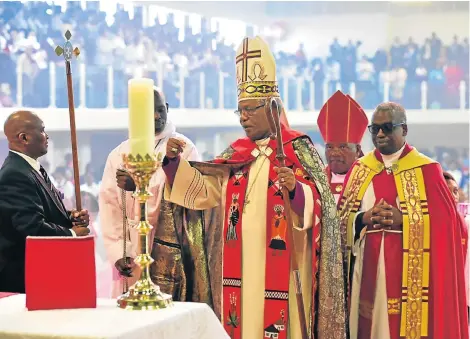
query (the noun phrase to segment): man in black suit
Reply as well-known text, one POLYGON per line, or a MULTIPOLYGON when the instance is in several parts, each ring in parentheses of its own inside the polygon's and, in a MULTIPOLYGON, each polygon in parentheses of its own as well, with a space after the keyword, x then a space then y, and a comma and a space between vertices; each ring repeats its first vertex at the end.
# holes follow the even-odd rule
POLYGON ((8 140, 10 152, 0 171, 0 291, 25 293, 25 245, 27 236, 86 236, 89 232, 88 226, 89 220, 88 211, 67 211, 62 203, 61 194, 52 184, 46 172, 37 159, 47 153, 48 137, 41 119, 33 113, 28 111, 18 111, 10 115, 7 119, 4 126, 4 132, 8 140))

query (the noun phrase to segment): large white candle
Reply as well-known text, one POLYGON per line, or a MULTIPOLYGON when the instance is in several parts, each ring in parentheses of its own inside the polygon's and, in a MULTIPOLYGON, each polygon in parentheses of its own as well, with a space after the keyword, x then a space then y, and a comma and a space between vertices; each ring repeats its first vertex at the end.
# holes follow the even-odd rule
POLYGON ((153 155, 154 151, 155 128, 154 113, 154 93, 153 88, 154 84, 153 79, 141 78, 139 79, 131 79, 128 83, 129 122, 130 155, 131 153, 134 157, 138 154, 144 157, 146 154, 153 155))

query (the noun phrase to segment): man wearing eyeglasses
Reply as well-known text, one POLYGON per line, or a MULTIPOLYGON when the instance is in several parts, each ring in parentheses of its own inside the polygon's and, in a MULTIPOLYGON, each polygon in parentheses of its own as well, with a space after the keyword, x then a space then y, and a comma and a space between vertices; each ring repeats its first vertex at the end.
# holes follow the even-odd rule
POLYGON ((317 320, 315 337, 344 339, 346 335, 344 283, 342 272, 341 240, 335 202, 320 157, 307 135, 291 129, 284 122, 281 129, 286 157, 286 167, 280 167, 276 155, 276 140, 271 140, 267 112, 271 98, 275 98, 283 115, 276 78, 276 66, 269 47, 261 38, 245 38, 238 50, 236 59, 238 98, 237 114, 247 137, 235 141, 217 158, 209 163, 188 163, 178 155, 185 145, 175 138, 169 141, 163 167, 167 176, 165 199, 188 208, 205 210, 206 249, 214 309, 232 338, 246 339, 270 337, 287 338, 301 338, 299 317, 290 261, 290 246, 286 236, 287 226, 281 186, 288 189, 295 221, 294 235, 299 253, 291 254, 297 256, 300 268, 301 284, 309 333, 314 333, 313 322, 317 320))
POLYGON ((455 204, 446 184, 439 164, 420 153, 406 142, 408 129, 404 107, 394 103, 382 103, 375 109, 369 129, 375 149, 358 160, 346 177, 344 190, 339 202, 341 224, 348 230, 348 244, 352 245, 353 239, 357 239, 353 252, 356 257, 353 275, 350 316, 350 328, 351 338, 384 338, 397 339, 402 337, 429 338, 468 338, 461 227, 455 204))
MULTIPOLYGON (((134 226, 139 222, 139 203, 132 195, 136 188, 134 181, 123 168, 121 155, 129 152, 129 139, 117 146, 109 155, 105 167, 99 193, 99 205, 101 225, 104 243, 110 263, 115 267, 113 277, 112 296, 116 297, 123 293, 125 282, 130 287, 139 277, 139 269, 133 260, 138 253, 138 233, 134 226), (123 232, 123 223, 127 223, 126 246, 126 258, 123 258, 124 237, 123 232)), ((181 250, 176 229, 181 228, 182 220, 181 211, 176 207, 167 205, 162 199, 165 176, 161 168, 153 176, 150 182, 149 190, 153 194, 148 203, 148 214, 149 222, 153 227, 153 241, 150 248, 154 259, 160 258, 151 267, 152 280, 159 285, 164 292, 172 295, 175 300, 186 300, 186 290, 182 283, 184 279, 182 273, 175 274, 175 264, 181 257, 181 250), (174 229, 159 226, 174 222, 174 229), (169 269, 164 270, 156 266, 162 266, 169 269)), ((155 143, 155 153, 164 152, 168 141, 172 137, 177 137, 186 142, 181 157, 190 160, 200 160, 197 150, 191 141, 184 136, 176 132, 174 124, 168 119, 168 107, 163 92, 155 86, 154 91, 155 143)))
POLYGON ((343 186, 346 175, 349 170, 357 159, 363 155, 360 143, 367 128, 368 119, 365 113, 358 103, 348 95, 344 95, 339 89, 323 106, 318 117, 317 122, 319 129, 325 143, 325 153, 328 166, 326 169, 330 184, 331 189, 337 203, 338 202, 343 186))

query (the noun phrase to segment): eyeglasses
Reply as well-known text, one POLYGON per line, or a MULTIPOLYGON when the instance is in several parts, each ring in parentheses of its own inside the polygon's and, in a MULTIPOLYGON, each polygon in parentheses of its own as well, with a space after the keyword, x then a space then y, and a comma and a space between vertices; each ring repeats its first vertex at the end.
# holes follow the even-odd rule
POLYGON ((252 116, 258 109, 265 106, 265 103, 262 104, 258 106, 254 107, 252 107, 240 108, 234 111, 234 115, 235 114, 240 117, 242 114, 242 112, 245 112, 248 116, 252 116))
POLYGON ((388 123, 380 124, 372 124, 368 126, 368 129, 371 134, 376 135, 378 134, 380 130, 382 130, 384 134, 391 134, 396 127, 401 126, 406 124, 404 123, 400 123, 396 124, 389 122, 388 123))

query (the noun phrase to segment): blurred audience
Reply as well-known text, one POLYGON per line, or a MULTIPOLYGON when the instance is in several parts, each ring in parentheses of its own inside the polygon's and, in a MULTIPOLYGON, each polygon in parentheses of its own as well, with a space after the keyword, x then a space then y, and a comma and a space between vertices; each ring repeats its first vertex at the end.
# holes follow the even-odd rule
MULTIPOLYGON (((210 32, 207 18, 201 18, 201 32, 193 35, 191 27, 179 28, 175 26, 173 13, 167 14, 167 23, 161 24, 157 18, 152 26, 146 27, 142 26, 142 13, 137 11, 131 20, 127 12, 121 9, 116 12, 112 24, 108 25, 106 14, 96 9, 82 9, 79 2, 69 3, 63 13, 61 7, 44 2, 2 2, 0 13, 0 106, 7 107, 15 104, 17 84, 16 65, 22 64, 21 88, 22 105, 34 107, 48 107, 51 99, 50 86, 51 76, 55 76, 56 92, 54 97, 56 107, 67 107, 66 92, 63 62, 54 55, 55 46, 64 42, 63 32, 69 28, 73 34, 73 43, 81 48, 79 63, 86 64, 86 86, 79 88, 80 72, 73 72, 76 91, 86 90, 86 108, 104 108, 108 106, 108 66, 112 67, 113 78, 112 99, 114 107, 118 108, 127 106, 126 86, 127 80, 135 75, 150 76, 163 85, 170 106, 179 108, 181 95, 180 88, 184 88, 184 103, 186 108, 199 108, 203 103, 206 108, 219 107, 219 99, 224 97, 223 108, 233 108, 235 103, 234 45, 228 46, 216 32, 210 32), (224 93, 219 94, 219 73, 223 73, 224 93), (204 75, 204 98, 201 99, 200 74, 204 75), (51 75, 48 64, 55 59, 56 72, 51 75), (180 30, 184 30, 184 39, 180 39, 180 30)), ((302 105, 308 110, 311 100, 308 82, 315 82, 315 109, 321 108, 325 81, 329 97, 339 85, 347 93, 352 83, 356 84, 356 99, 367 109, 373 108, 384 99, 385 82, 389 84, 389 98, 412 109, 421 107, 421 87, 423 81, 427 82, 427 107, 432 109, 447 108, 460 108, 460 85, 463 80, 468 86, 469 48, 468 38, 455 37, 449 46, 445 46, 435 32, 420 45, 411 37, 404 43, 397 36, 388 50, 378 49, 374 56, 359 56, 362 42, 350 40, 343 46, 336 37, 329 48, 330 54, 325 60, 306 54, 303 43, 294 54, 279 51, 275 54, 280 78, 289 77, 288 87, 280 83, 281 96, 287 88, 289 92, 288 107, 297 107, 296 96, 297 83, 294 78, 302 78, 307 85, 302 88, 302 105)))

